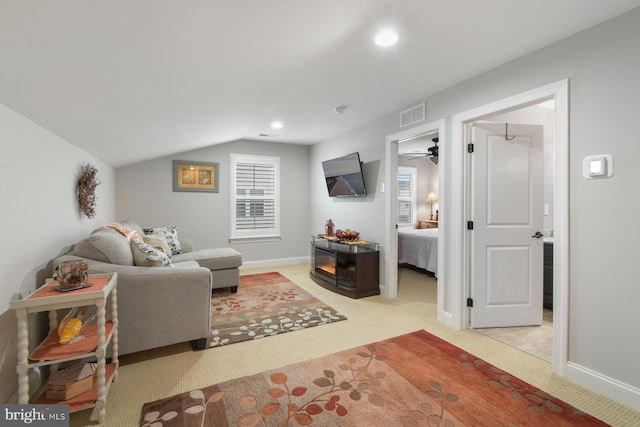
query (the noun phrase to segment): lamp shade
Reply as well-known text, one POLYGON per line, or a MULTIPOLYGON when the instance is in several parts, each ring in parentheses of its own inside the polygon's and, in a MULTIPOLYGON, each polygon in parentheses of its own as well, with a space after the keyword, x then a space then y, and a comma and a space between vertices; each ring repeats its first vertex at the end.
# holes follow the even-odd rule
POLYGON ((431 193, 428 193, 427 199, 426 201, 430 203, 437 201, 437 197, 435 193, 433 192, 429 192, 431 193))

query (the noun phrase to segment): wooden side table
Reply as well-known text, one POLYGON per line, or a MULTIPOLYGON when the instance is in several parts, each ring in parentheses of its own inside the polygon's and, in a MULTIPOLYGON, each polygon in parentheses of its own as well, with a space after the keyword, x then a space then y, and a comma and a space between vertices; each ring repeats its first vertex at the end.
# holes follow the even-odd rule
POLYGON ((97 358, 97 382, 91 390, 67 401, 59 401, 47 400, 43 392, 33 403, 40 404, 68 404, 71 413, 91 407, 95 407, 91 419, 103 424, 106 414, 106 397, 111 383, 116 380, 118 367, 117 273, 90 275, 88 281, 92 286, 72 291, 62 292, 54 289, 59 282, 51 281, 23 299, 11 301, 10 307, 15 310, 18 321, 18 361, 17 365, 19 404, 29 404, 29 370, 36 367, 51 366, 52 371, 56 370, 59 363, 93 357, 97 358), (85 339, 69 344, 59 344, 57 309, 94 305, 97 309, 97 324, 87 326, 83 332, 85 339), (28 314, 48 311, 50 332, 46 339, 29 355, 29 343, 28 314), (106 366, 106 350, 109 343, 112 343, 112 362, 106 366), (111 298, 111 319, 106 321, 106 303, 111 298))
POLYGON ((418 220, 418 227, 416 227, 420 229, 431 228, 438 228, 438 221, 434 220, 418 220))

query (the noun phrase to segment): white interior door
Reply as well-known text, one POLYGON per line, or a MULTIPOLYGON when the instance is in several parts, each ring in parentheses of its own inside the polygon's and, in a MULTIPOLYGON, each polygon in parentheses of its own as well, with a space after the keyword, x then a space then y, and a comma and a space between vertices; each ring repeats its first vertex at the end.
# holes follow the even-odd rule
POLYGON ((473 230, 469 232, 471 241, 471 259, 470 290, 473 305, 470 312, 471 328, 510 326, 542 325, 543 275, 543 242, 542 238, 543 214, 543 127, 539 125, 515 125, 476 123, 472 127, 473 152, 470 156, 471 200, 471 218, 473 222, 473 230))

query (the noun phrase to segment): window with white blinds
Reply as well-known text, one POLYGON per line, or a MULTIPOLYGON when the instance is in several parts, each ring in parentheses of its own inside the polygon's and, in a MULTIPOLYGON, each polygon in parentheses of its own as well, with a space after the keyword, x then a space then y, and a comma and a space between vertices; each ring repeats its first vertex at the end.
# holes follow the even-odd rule
POLYGON ((417 171, 415 167, 399 166, 397 176, 397 223, 399 228, 414 228, 416 220, 416 207, 417 203, 416 194, 416 187, 417 171))
POLYGON ((280 216, 279 195, 279 157, 274 157, 231 154, 231 219, 232 223, 231 230, 231 239, 246 239, 279 238, 280 228, 279 220, 280 216))

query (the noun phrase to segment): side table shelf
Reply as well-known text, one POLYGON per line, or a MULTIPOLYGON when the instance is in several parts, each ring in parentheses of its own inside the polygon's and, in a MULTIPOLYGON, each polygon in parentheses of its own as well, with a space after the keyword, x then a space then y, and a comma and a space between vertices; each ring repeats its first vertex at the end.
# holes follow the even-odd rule
POLYGON ((92 357, 97 359, 96 380, 93 389, 66 401, 55 401, 46 399, 43 391, 32 403, 61 404, 68 404, 71 412, 94 407, 92 418, 102 424, 106 416, 106 397, 111 383, 117 379, 118 364, 117 273, 89 275, 88 281, 92 286, 70 292, 61 292, 54 289, 58 282, 49 282, 25 298, 11 301, 10 307, 15 310, 18 321, 18 361, 17 365, 19 404, 29 404, 29 369, 49 365, 54 372, 60 363, 92 357), (86 327, 83 331, 84 339, 71 344, 59 344, 57 310, 88 305, 95 305, 97 313, 97 323, 86 327), (29 344, 28 314, 49 311, 49 336, 29 355, 28 342, 29 344), (112 348, 112 363, 106 365, 106 349, 111 342, 112 348), (106 304, 111 299, 111 319, 106 321, 106 304))

